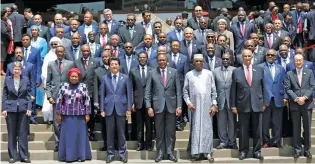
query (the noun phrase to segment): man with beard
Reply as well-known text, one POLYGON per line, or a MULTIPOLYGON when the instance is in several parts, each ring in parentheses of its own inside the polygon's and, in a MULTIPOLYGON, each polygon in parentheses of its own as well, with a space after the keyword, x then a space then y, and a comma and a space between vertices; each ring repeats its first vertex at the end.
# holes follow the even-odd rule
POLYGON ((85 33, 81 32, 80 34, 78 30, 79 24, 79 22, 77 20, 73 19, 71 20, 70 21, 70 31, 65 33, 64 36, 65 38, 70 39, 71 39, 73 34, 79 34, 81 42, 80 41, 80 45, 86 44, 87 40, 86 42, 86 37, 85 33))
POLYGON ((125 55, 119 58, 120 62, 120 66, 121 66, 120 72, 125 74, 128 75, 129 75, 130 70, 135 67, 137 67, 139 63, 138 62, 137 57, 134 53, 133 49, 133 45, 129 42, 126 42, 124 46, 125 54, 125 55))
POLYGON ((135 50, 136 54, 138 54, 143 51, 147 52, 148 56, 148 62, 150 62, 155 59, 156 59, 157 54, 157 50, 155 46, 154 48, 152 45, 153 41, 152 35, 150 35, 146 34, 143 39, 144 40, 144 44, 143 47, 139 47, 135 50))
MULTIPOLYGON (((94 89, 93 93, 94 101, 94 106, 100 113, 99 97, 100 99, 100 89, 101 83, 103 76, 107 74, 109 71, 109 62, 111 58, 111 53, 108 51, 104 51, 102 54, 102 61, 103 65, 94 70, 95 77, 94 75, 94 89)), ((107 150, 107 146, 106 127, 106 121, 104 117, 101 117, 102 132, 103 144, 104 144, 103 147, 100 148, 100 151, 105 151, 107 150)))
POLYGON ((80 34, 76 33, 74 33, 71 38, 72 44, 72 46, 66 48, 66 54, 65 59, 69 60, 74 61, 80 58, 81 58, 82 54, 82 52, 80 48, 81 41, 80 38, 80 34))
POLYGON ((96 43, 95 40, 96 32, 92 31, 91 30, 88 34, 88 43, 87 43, 90 48, 91 56, 93 58, 101 57, 101 54, 103 50, 103 47, 101 45, 96 43))
POLYGON ((230 94, 230 90, 232 82, 232 73, 235 68, 236 67, 231 66, 232 62, 231 63, 232 55, 228 53, 226 53, 222 55, 222 66, 214 69, 213 73, 215 81, 217 94, 218 112, 216 116, 217 116, 218 135, 220 140, 220 144, 217 147, 217 149, 223 149, 227 148, 234 149, 238 149, 236 142, 235 125, 234 126, 235 117, 230 109, 230 100, 229 98, 230 94))

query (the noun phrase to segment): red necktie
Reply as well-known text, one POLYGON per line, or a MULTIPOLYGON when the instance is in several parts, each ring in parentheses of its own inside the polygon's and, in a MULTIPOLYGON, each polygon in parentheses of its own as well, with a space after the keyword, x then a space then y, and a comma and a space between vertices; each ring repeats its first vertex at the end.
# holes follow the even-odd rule
POLYGON ((103 47, 105 47, 107 43, 105 37, 106 36, 102 36, 103 47))
POLYGON ((163 68, 162 73, 162 81, 165 88, 166 86, 166 81, 165 70, 163 68))
POLYGON ((249 67, 248 65, 246 68, 246 71, 247 81, 249 85, 250 87, 252 82, 252 81, 250 72, 249 67))
POLYGON ((62 72, 62 63, 63 62, 59 61, 59 71, 62 72))
POLYGON ((270 50, 272 47, 272 43, 273 45, 272 40, 271 34, 269 34, 268 39, 268 43, 270 50))
POLYGON ((87 60, 84 60, 84 66, 86 70, 88 66, 87 64, 87 60))
POLYGON ((242 25, 241 29, 242 27, 242 35, 244 38, 245 34, 245 26, 242 22, 241 26, 242 25))
POLYGON ((114 51, 114 55, 117 59, 118 55, 117 48, 115 48, 114 51))

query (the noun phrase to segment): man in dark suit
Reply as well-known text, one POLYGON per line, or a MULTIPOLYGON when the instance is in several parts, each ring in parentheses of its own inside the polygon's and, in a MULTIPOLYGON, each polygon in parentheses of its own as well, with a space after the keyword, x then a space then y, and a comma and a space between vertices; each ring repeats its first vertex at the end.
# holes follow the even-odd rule
MULTIPOLYGON (((91 31, 94 31, 96 35, 97 34, 99 33, 99 28, 97 24, 93 24, 93 15, 91 13, 87 12, 84 16, 84 23, 78 28, 78 32, 80 33, 84 33, 87 37, 88 35, 91 31)), ((90 42, 88 39, 87 42, 90 42)))
POLYGON ((274 29, 273 33, 281 39, 281 38, 285 38, 284 37, 289 35, 289 33, 287 31, 283 30, 282 25, 283 27, 282 22, 282 21, 278 19, 273 22, 274 29))
POLYGON ((132 100, 132 90, 128 76, 119 72, 119 59, 115 58, 111 58, 110 63, 110 71, 107 75, 103 76, 100 90, 100 101, 101 99, 100 105, 101 115, 106 118, 107 141, 107 158, 106 163, 111 163, 114 159, 114 148, 115 128, 117 132, 119 153, 120 161, 127 163, 126 139, 125 136, 125 126, 126 116, 131 116, 132 100))
POLYGON ((96 34, 95 42, 98 44, 102 45, 103 48, 108 44, 110 43, 110 34, 108 32, 108 25, 106 24, 100 24, 99 27, 100 32, 97 36, 96 34))
MULTIPOLYGON (((194 10, 195 14, 195 17, 191 18, 187 21, 187 27, 189 27, 193 29, 194 30, 199 29, 199 19, 203 16, 202 14, 203 10, 201 6, 196 6, 194 10)), ((213 29, 212 24, 212 23, 211 19, 208 19, 208 25, 207 29, 213 29)))
POLYGON ((120 72, 124 74, 129 75, 131 69, 138 66, 139 65, 138 61, 138 57, 134 54, 133 47, 133 46, 130 42, 126 42, 124 46, 125 51, 125 55, 119 58, 121 67, 120 72))
POLYGON ((91 31, 88 34, 88 40, 87 44, 90 48, 91 56, 93 58, 97 58, 101 57, 101 54, 103 50, 103 46, 99 44, 98 45, 95 41, 96 38, 95 38, 97 34, 95 33, 97 32, 91 31))
MULTIPOLYGON (((94 71, 98 66, 99 63, 95 61, 95 60, 91 55, 90 47, 88 45, 85 45, 81 46, 82 57, 81 57, 74 62, 76 68, 80 69, 81 74, 80 77, 80 82, 86 84, 87 86, 88 91, 90 99, 90 104, 94 104, 94 99, 93 95, 94 87, 94 75, 95 77, 94 71)), ((95 116, 94 109, 93 107, 91 110, 90 119, 88 123, 89 140, 92 141, 96 141, 94 134, 94 127, 95 121, 94 114, 95 116)))
MULTIPOLYGON (((306 27, 306 29, 303 30, 306 31, 307 31, 307 38, 308 46, 311 46, 315 44, 315 5, 311 8, 313 8, 313 10, 309 12, 305 15, 305 17, 308 21, 308 24, 304 27, 306 27), (308 27, 308 30, 307 28, 308 27)), ((312 48, 308 51, 308 56, 307 54, 309 61, 310 61, 314 63, 315 61, 315 49, 314 47, 312 48)))
POLYGON ((259 37, 257 33, 251 33, 250 36, 250 40, 253 40, 254 41, 254 45, 255 49, 254 52, 255 54, 263 56, 265 59, 265 56, 267 49, 259 45, 259 37))
MULTIPOLYGON (((187 56, 183 55, 184 54, 179 53, 180 49, 180 42, 178 41, 172 41, 171 44, 171 51, 172 52, 168 53, 168 59, 169 59, 174 62, 175 66, 176 71, 177 69, 177 74, 180 81, 181 89, 182 87, 183 89, 185 76, 188 71, 189 67, 189 64, 187 64, 187 56)), ((178 131, 182 131, 184 130, 181 126, 182 121, 186 122, 188 121, 187 110, 187 106, 184 102, 182 105, 183 115, 182 113, 181 117, 178 117, 176 121, 176 130, 178 131)))
POLYGON ((167 67, 167 54, 159 54, 157 58, 159 66, 152 70, 147 80, 145 94, 145 102, 148 113, 150 117, 154 117, 155 121, 156 135, 156 140, 157 156, 154 162, 160 162, 164 157, 166 152, 169 160, 176 162, 178 161, 172 152, 174 144, 173 141, 175 140, 176 132, 175 126, 176 118, 181 115, 182 97, 180 82, 178 76, 177 72, 174 68, 167 67), (169 97, 165 97, 166 94, 169 97))
POLYGON ((266 33, 264 37, 264 47, 267 49, 273 49, 277 50, 280 48, 278 48, 280 43, 280 39, 278 35, 277 35, 273 32, 274 30, 274 28, 272 24, 269 23, 265 25, 265 29, 266 33))
MULTIPOLYGON (((41 37, 45 39, 46 39, 47 43, 50 41, 51 37, 51 35, 48 27, 44 25, 42 25, 42 17, 40 15, 36 14, 34 17, 34 24, 39 26, 39 30, 40 29, 38 33, 39 37, 41 37)), ((27 32, 30 36, 31 34, 31 29, 29 29, 31 28, 27 29, 27 32)))
POLYGON ((303 54, 296 54, 294 57, 294 62, 296 68, 288 72, 284 85, 286 93, 288 94, 291 114, 293 123, 293 140, 294 154, 294 158, 299 158, 302 153, 301 138, 300 136, 301 132, 301 116, 303 122, 304 154, 305 158, 312 159, 311 150, 311 129, 312 111, 314 107, 313 98, 312 100, 312 95, 315 89, 315 83, 313 71, 304 67, 304 58, 303 54))
POLYGON ((204 59, 205 61, 203 66, 204 68, 209 70, 212 71, 216 68, 219 67, 221 67, 222 63, 222 61, 221 57, 215 56, 215 50, 216 52, 215 44, 213 43, 208 43, 206 47, 207 49, 204 53, 205 59, 204 59))
POLYGON ((127 17, 127 25, 125 26, 120 27, 118 31, 119 37, 120 35, 121 41, 122 43, 126 43, 128 41, 130 42, 136 47, 142 42, 145 34, 145 30, 141 25, 137 24, 135 24, 136 20, 136 16, 133 14, 128 14, 127 17))
POLYGON ((77 20, 73 19, 74 20, 70 20, 70 29, 68 33, 67 31, 64 35, 65 38, 70 39, 71 39, 73 34, 79 34, 81 42, 80 41, 80 45, 86 44, 87 40, 86 36, 84 32, 79 33, 78 29, 79 25, 79 22, 77 20))
POLYGON ((62 15, 57 13, 54 18, 54 20, 55 26, 50 28, 49 30, 50 30, 51 37, 56 36, 57 36, 56 26, 57 27, 59 26, 64 28, 64 33, 66 33, 70 32, 70 30, 69 26, 65 25, 63 21, 63 17, 62 15))
POLYGON ((169 43, 174 40, 182 41, 184 38, 183 23, 183 19, 179 18, 180 19, 176 19, 174 23, 175 24, 175 28, 174 30, 167 33, 167 40, 169 43))
MULTIPOLYGON (((264 53, 258 52, 260 51, 256 52, 256 48, 255 43, 253 40, 247 40, 245 43, 244 47, 247 49, 252 51, 252 55, 253 55, 252 59, 252 63, 253 65, 257 65, 263 63, 265 59, 264 60, 265 56, 265 51, 262 52, 264 53)), ((243 64, 243 59, 242 54, 239 54, 238 53, 236 61, 237 60, 236 66, 242 66, 243 64)))
POLYGON ((117 58, 122 57, 126 54, 125 53, 123 47, 124 43, 123 45, 120 41, 121 40, 119 36, 120 35, 114 34, 110 37, 110 43, 112 47, 112 56, 117 58))
POLYGON ((133 124, 137 125, 136 126, 137 136, 138 145, 137 143, 137 151, 140 151, 144 149, 151 151, 153 149, 152 136, 152 128, 154 128, 152 123, 152 118, 150 118, 147 112, 144 99, 146 84, 150 72, 153 68, 147 65, 148 56, 146 52, 141 52, 138 54, 138 58, 139 66, 132 69, 130 73, 131 86, 133 90, 133 105, 132 109, 135 114, 135 118, 133 124), (145 142, 144 139, 144 124, 146 128, 145 137, 145 142))
POLYGON ((217 94, 218 109, 217 118, 218 134, 220 141, 220 143, 217 147, 217 149, 231 148, 232 149, 238 149, 236 142, 235 125, 235 117, 230 109, 230 91, 232 83, 232 73, 235 68, 236 67, 231 66, 232 62, 231 63, 232 55, 228 53, 226 53, 222 55, 222 66, 216 68, 212 71, 214 76, 215 83, 217 94))
POLYGON ((118 30, 120 26, 120 23, 117 21, 113 19, 112 20, 113 13, 112 15, 112 10, 107 8, 108 9, 104 9, 103 13, 104 19, 102 23, 107 24, 108 28, 108 33, 109 35, 118 34, 118 30))
MULTIPOLYGON (((111 53, 107 51, 104 51, 102 54, 102 61, 103 65, 99 66, 98 68, 94 70, 94 90, 93 92, 94 104, 93 104, 96 109, 100 110, 100 104, 99 106, 100 100, 100 88, 103 76, 107 74, 109 71, 109 62, 111 58, 111 53)), ((105 151, 107 150, 107 146, 106 127, 106 121, 104 117, 101 118, 102 132, 102 136, 104 144, 104 145, 101 149, 100 147, 100 151, 105 151)))
POLYGON ((208 23, 208 18, 200 18, 199 21, 199 28, 195 30, 194 31, 194 36, 196 40, 197 40, 204 45, 207 43, 206 37, 207 31, 210 29, 207 29, 208 23))
POLYGON ((12 23, 13 32, 14 44, 16 46, 21 46, 22 32, 25 21, 24 16, 18 13, 18 7, 15 5, 14 4, 11 8, 11 12, 12 12, 10 16, 9 15, 9 19, 12 23))
POLYGON ((296 29, 293 25, 292 22, 292 15, 290 12, 284 15, 284 19, 282 23, 283 23, 283 30, 287 31, 290 38, 292 38, 293 42, 295 39, 297 30, 296 29))
POLYGON ((262 120, 263 140, 263 148, 272 147, 276 147, 280 148, 281 146, 280 139, 281 141, 282 125, 282 113, 284 105, 286 105, 287 101, 286 99, 287 97, 284 90, 284 82, 286 74, 285 70, 282 66, 275 63, 277 59, 277 55, 275 50, 271 49, 267 51, 266 62, 259 65, 264 68, 264 80, 265 84, 264 93, 264 98, 266 102, 267 109, 263 112, 262 120), (272 129, 272 140, 269 134, 270 128, 272 129), (271 121, 271 127, 270 126, 271 121))
MULTIPOLYGON (((162 22, 158 21, 157 21, 153 23, 153 26, 154 30, 152 36, 153 36, 153 40, 154 44, 160 43, 159 42, 159 35, 162 31, 162 22)), ((165 42, 166 40, 166 33, 165 35, 165 42)))
MULTIPOLYGON (((304 60, 303 67, 306 68, 310 69, 315 74, 314 66, 312 62, 305 60, 305 57, 304 58, 304 60)), ((287 67, 286 70, 287 72, 295 69, 295 64, 292 60, 292 62, 289 63, 291 64, 287 64, 286 67, 287 67)), ((297 54, 302 54, 304 56, 305 56, 305 55, 304 50, 303 48, 298 48, 295 50, 295 54, 294 57, 297 54)))
POLYGON ((302 47, 304 42, 303 35, 303 28, 304 24, 305 14, 302 10, 303 10, 303 6, 301 2, 298 2, 296 5, 296 10, 290 12, 292 16, 292 24, 296 30, 296 35, 295 40, 293 40, 294 45, 296 45, 298 47, 302 47))
POLYGON ((137 52, 134 54, 138 55, 137 54, 143 51, 146 51, 148 55, 148 62, 150 62, 156 59, 157 53, 157 48, 152 46, 153 44, 153 40, 152 35, 146 34, 144 37, 143 46, 141 47, 136 48, 135 52, 137 52))
POLYGON ((283 20, 283 16, 282 14, 277 11, 279 11, 279 7, 277 6, 273 6, 272 8, 271 6, 271 10, 270 14, 265 15, 264 20, 264 25, 269 24, 267 23, 273 24, 276 19, 281 20, 283 20))
POLYGON ((156 49, 161 46, 166 48, 166 51, 167 53, 170 52, 170 43, 167 42, 167 34, 163 32, 160 32, 158 35, 158 43, 153 44, 153 47, 157 48, 156 49))
POLYGON ((56 105, 55 101, 58 95, 59 89, 61 84, 68 81, 67 71, 74 67, 74 63, 72 61, 66 60, 64 59, 65 53, 65 48, 59 45, 56 49, 57 60, 50 62, 49 63, 47 69, 46 89, 45 90, 49 103, 53 105, 53 119, 54 121, 53 126, 55 142, 55 147, 54 152, 58 151, 59 147, 58 148, 59 143, 59 139, 60 133, 59 125, 56 120, 56 105))
MULTIPOLYGON (((291 60, 293 60, 295 54, 295 50, 291 48, 292 44, 291 46, 291 38, 288 36, 284 36, 286 37, 281 38, 280 42, 280 46, 281 46, 282 45, 286 45, 287 49, 287 57, 291 60)), ((277 52, 279 58, 280 48, 280 47, 279 48, 279 49, 277 52)), ((311 58, 310 56, 309 58, 311 58)))
POLYGON ((240 127, 240 134, 239 153, 240 151, 239 159, 244 160, 249 150, 249 125, 251 124, 253 131, 253 157, 259 159, 263 159, 263 156, 261 154, 261 126, 262 126, 260 118, 262 113, 266 108, 266 107, 263 95, 264 93, 264 81, 263 83, 264 72, 263 68, 252 64, 252 57, 253 59, 252 51, 245 48, 242 52, 242 57, 243 65, 237 68, 233 71, 232 78, 231 95, 230 93, 231 103, 231 109, 234 114, 238 114, 240 127))
POLYGON ((287 65, 292 62, 293 62, 294 55, 290 55, 293 56, 292 59, 289 57, 288 48, 286 45, 282 44, 283 45, 280 45, 278 53, 279 53, 279 56, 277 57, 277 61, 276 63, 282 66, 287 73, 287 65))
MULTIPOLYGON (((24 32, 25 33, 28 27, 29 29, 33 24, 34 26, 34 20, 32 10, 29 8, 25 8, 24 11, 24 16, 27 22, 26 23, 26 28, 24 32)), ((25 28, 24 26, 23 28, 25 28)))
POLYGON ((188 63, 192 63, 194 54, 199 53, 201 51, 200 48, 202 44, 199 41, 195 40, 194 41, 193 29, 189 27, 186 27, 184 31, 184 41, 183 39, 180 43, 181 50, 180 48, 180 53, 184 55, 186 55, 188 63))
POLYGON ((72 36, 71 40, 72 44, 72 46, 66 48, 66 54, 65 59, 75 62, 74 61, 82 57, 82 52, 80 48, 81 41, 80 38, 80 34, 76 33, 75 32, 72 36))
POLYGON ((231 25, 231 32, 233 33, 235 48, 235 54, 241 54, 241 52, 245 43, 245 41, 249 39, 251 33, 255 33, 256 31, 254 24, 253 24, 249 22, 245 21, 246 16, 246 12, 244 11, 239 11, 238 14, 238 22, 231 25))

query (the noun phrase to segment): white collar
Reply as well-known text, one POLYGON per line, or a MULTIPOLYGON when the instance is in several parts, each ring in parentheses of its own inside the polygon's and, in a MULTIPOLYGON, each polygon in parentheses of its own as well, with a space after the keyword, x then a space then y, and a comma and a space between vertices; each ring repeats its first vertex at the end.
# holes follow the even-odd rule
POLYGON ((167 67, 164 69, 159 68, 161 73, 163 72, 161 71, 165 70, 165 74, 167 71, 167 67))
POLYGON ((145 70, 147 69, 147 65, 141 66, 139 63, 139 67, 141 71, 143 66, 145 70))
MULTIPOLYGON (((118 78, 119 76, 119 71, 116 75, 117 77, 115 78, 118 78)), ((112 78, 115 74, 111 73, 112 78)), ((116 80, 117 80, 118 79, 116 79, 116 80)))
POLYGON ((30 50, 31 49, 31 45, 28 47, 24 47, 24 51, 25 49, 30 50))
MULTIPOLYGON (((249 67, 250 71, 252 67, 252 64, 250 64, 249 67)), ((247 66, 243 64, 243 66, 246 70, 247 66)))

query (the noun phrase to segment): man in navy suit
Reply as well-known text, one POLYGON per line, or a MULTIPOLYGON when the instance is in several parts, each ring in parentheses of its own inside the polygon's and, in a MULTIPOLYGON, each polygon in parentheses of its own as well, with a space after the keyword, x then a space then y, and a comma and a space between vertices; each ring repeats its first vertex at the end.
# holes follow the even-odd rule
POLYGON ((65 25, 63 21, 63 18, 61 14, 56 14, 54 18, 55 26, 50 28, 50 33, 52 38, 53 37, 57 35, 56 30, 57 25, 60 26, 62 26, 64 29, 64 33, 70 32, 70 30, 69 26, 65 25))
POLYGON ((280 142, 281 138, 282 126, 282 116, 284 104, 285 106, 287 102, 287 97, 284 90, 284 81, 286 76, 286 72, 282 66, 275 63, 277 56, 276 52, 273 48, 267 51, 266 59, 266 63, 260 64, 264 69, 264 99, 265 99, 267 108, 263 112, 262 120, 263 146, 264 148, 271 147, 282 147, 280 142), (270 126, 271 121, 272 136, 273 138, 271 139, 269 134, 270 126))
MULTIPOLYGON (((305 60, 304 63, 303 67, 306 68, 311 69, 314 74, 314 67, 312 62, 305 60)), ((286 70, 287 72, 295 69, 295 65, 294 62, 290 62, 290 64, 288 64, 286 70)), ((295 55, 298 54, 302 54, 304 57, 304 49, 302 48, 297 48, 295 51, 295 55)))
POLYGON ((302 47, 303 45, 303 28, 304 24, 305 14, 302 10, 303 10, 303 6, 301 2, 298 2, 296 5, 296 10, 290 12, 292 15, 292 24, 296 30, 297 33, 296 34, 295 40, 293 40, 294 45, 296 45, 298 47, 302 47))
POLYGON ((102 50, 103 52, 103 48, 99 43, 98 45, 95 41, 96 37, 96 32, 92 31, 91 30, 88 34, 88 43, 87 43, 90 48, 91 52, 91 57, 94 58, 100 58, 101 56, 102 50))
MULTIPOLYGON (((179 52, 180 50, 180 42, 175 40, 171 42, 171 51, 172 52, 168 53, 168 59, 172 60, 173 61, 175 65, 175 69, 177 70, 177 74, 180 81, 181 89, 182 87, 183 89, 185 76, 188 71, 189 68, 187 62, 187 56, 184 55, 179 52)), ((176 130, 179 131, 183 131, 183 128, 180 126, 182 122, 183 121, 187 122, 187 106, 184 102, 182 105, 182 108, 183 112, 181 116, 177 118, 176 123, 176 130)))
POLYGON ((184 31, 184 41, 183 39, 180 43, 181 50, 180 48, 180 53, 186 55, 188 63, 192 63, 194 54, 198 53, 200 52, 200 48, 202 44, 199 41, 195 40, 194 41, 193 29, 189 27, 186 27, 184 31))
POLYGON ((133 46, 131 42, 126 42, 124 46, 125 51, 125 55, 119 58, 121 67, 120 72, 124 74, 129 75, 129 73, 131 69, 138 66, 139 65, 138 61, 138 57, 134 54, 133 50, 133 46))
POLYGON ((112 20, 113 13, 112 15, 112 10, 107 8, 106 10, 105 8, 103 12, 104 20, 102 23, 107 24, 108 28, 108 33, 109 35, 118 34, 118 30, 120 26, 120 23, 117 21, 113 19, 112 20))
POLYGON ((148 62, 150 62, 156 59, 157 53, 157 48, 152 46, 153 42, 153 40, 152 35, 146 34, 144 37, 144 45, 142 47, 138 47, 135 51, 137 56, 140 52, 145 51, 147 52, 148 56, 148 62))
MULTIPOLYGON (((289 58, 288 48, 289 47, 284 44, 283 44, 281 45, 280 45, 278 53, 279 53, 279 55, 276 63, 282 66, 287 73, 287 65, 292 62, 293 62, 293 59, 289 58)), ((293 54, 292 56, 294 56, 293 54)))
POLYGON ((174 40, 182 41, 184 38, 183 24, 183 20, 180 18, 178 19, 176 19, 175 22, 175 28, 174 30, 167 33, 167 40, 169 43, 174 40))
MULTIPOLYGON (((84 33, 87 37, 89 33, 89 32, 93 31, 97 34, 99 33, 99 29, 98 25, 93 24, 93 16, 92 14, 88 12, 88 14, 87 12, 84 16, 84 24, 83 24, 78 28, 78 32, 80 33, 84 33)), ((89 42, 89 40, 86 41, 89 42)))
POLYGON ((121 39, 121 42, 124 43, 128 41, 130 42, 136 47, 143 41, 143 37, 145 34, 146 33, 144 28, 140 25, 139 24, 135 24, 136 20, 136 15, 134 14, 129 14, 128 13, 126 22, 127 22, 126 26, 123 26, 119 28, 118 32, 121 39))
POLYGON ((126 139, 125 136, 125 126, 126 116, 131 116, 132 100, 132 91, 130 81, 127 75, 119 73, 119 67, 120 63, 118 58, 111 58, 110 65, 110 73, 104 76, 102 80, 100 94, 101 92, 100 98, 101 102, 100 103, 100 108, 102 117, 105 117, 106 121, 107 137, 107 158, 106 163, 111 163, 114 159, 114 146, 115 130, 117 131, 118 135, 119 158, 121 162, 127 163, 126 139))
POLYGON ((72 38, 72 35, 76 33, 80 35, 81 45, 86 44, 87 40, 85 39, 87 39, 85 33, 81 32, 80 34, 78 30, 79 24, 79 22, 77 20, 73 19, 74 20, 70 20, 70 29, 68 33, 67 31, 64 35, 65 38, 70 39, 72 38))
POLYGON ((241 54, 241 50, 242 50, 245 43, 245 41, 249 39, 251 33, 255 33, 256 31, 254 24, 253 24, 249 22, 245 21, 246 17, 246 12, 244 11, 239 11, 238 14, 238 21, 240 22, 234 23, 231 27, 231 32, 233 33, 235 48, 235 54, 241 54))

